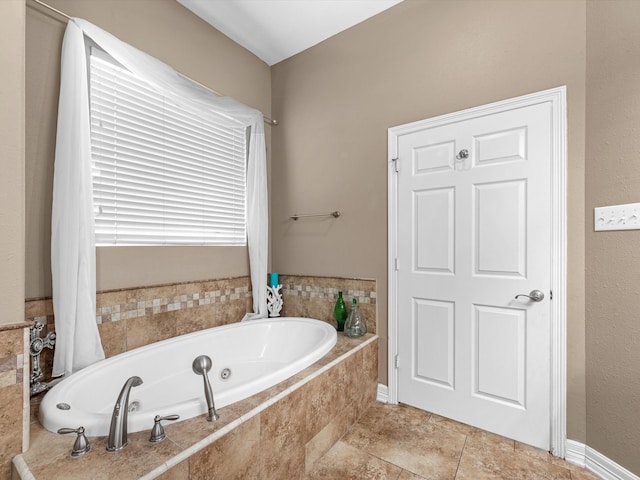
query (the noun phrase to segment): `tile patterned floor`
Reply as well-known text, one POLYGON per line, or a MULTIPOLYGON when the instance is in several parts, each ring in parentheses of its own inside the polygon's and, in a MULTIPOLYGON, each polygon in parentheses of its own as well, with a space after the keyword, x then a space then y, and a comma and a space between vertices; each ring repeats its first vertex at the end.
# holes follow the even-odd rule
POLYGON ((543 451, 445 418, 404 405, 396 406, 375 402, 357 423, 321 458, 316 462, 306 476, 305 480, 485 480, 493 479, 520 480, 599 480, 596 476, 586 470, 558 459, 543 451))

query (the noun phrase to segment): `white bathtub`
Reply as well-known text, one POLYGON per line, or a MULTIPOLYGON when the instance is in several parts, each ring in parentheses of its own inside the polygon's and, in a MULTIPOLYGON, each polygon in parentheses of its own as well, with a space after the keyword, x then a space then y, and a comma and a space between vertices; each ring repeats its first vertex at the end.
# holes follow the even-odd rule
POLYGON ((85 426, 87 436, 107 436, 113 407, 123 385, 128 378, 135 375, 143 379, 143 384, 131 389, 129 403, 128 432, 151 430, 155 415, 177 414, 184 420, 207 412, 202 376, 193 373, 192 362, 197 355, 209 355, 213 364, 209 376, 213 389, 216 408, 221 408, 259 392, 282 381, 307 367, 322 357, 333 348, 337 340, 335 328, 328 323, 306 318, 285 317, 238 323, 196 332, 145 346, 96 363, 70 376, 55 386, 45 395, 40 407, 40 421, 47 430, 55 432, 60 428, 85 426), (221 371, 228 368, 232 374, 225 380, 221 380, 221 371), (69 409, 59 409, 60 404, 69 405, 69 409))

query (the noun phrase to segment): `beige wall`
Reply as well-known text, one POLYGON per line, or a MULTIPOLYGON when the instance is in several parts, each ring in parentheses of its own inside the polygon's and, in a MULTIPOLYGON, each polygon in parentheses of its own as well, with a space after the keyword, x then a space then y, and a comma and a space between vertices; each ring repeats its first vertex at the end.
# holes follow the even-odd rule
POLYGON ((584 208, 585 10, 584 1, 419 1, 407 0, 388 11, 272 67, 273 111, 282 124, 273 131, 272 248, 274 269, 291 274, 352 276, 377 279, 378 333, 381 337, 379 377, 384 384, 387 376, 387 129, 393 126, 561 85, 568 88, 568 205, 569 215, 568 302, 568 436, 579 441, 586 441, 584 367, 584 208), (326 212, 339 209, 344 215, 335 221, 291 222, 287 217, 293 213, 326 212))
MULTIPOLYGON (((288 274, 375 278, 377 282, 381 381, 386 382, 387 290, 387 210, 386 141, 388 127, 565 84, 568 90, 568 435, 639 474, 640 417, 636 411, 640 392, 637 307, 640 262, 635 231, 592 233, 593 206, 638 201, 640 133, 640 73, 639 58, 640 4, 634 0, 603 1, 563 0, 475 1, 409 0, 270 69, 265 64, 170 0, 48 0, 53 5, 70 14, 86 18, 194 78, 259 109, 281 121, 273 133, 271 242, 274 268, 288 274), (292 223, 287 217, 293 213, 311 213, 337 209, 344 213, 340 219, 292 223), (587 309, 585 357, 585 301, 587 309)), ((39 9, 27 8, 26 155, 26 297, 50 295, 49 223, 60 49, 64 23, 39 9)), ((0 0, 1 43, 19 47, 2 50, 0 62, 9 66, 1 81, 0 141, 4 174, 0 179, 0 242, 1 288, 14 294, 0 298, 0 325, 22 319, 22 278, 22 150, 21 103, 22 99, 21 50, 24 7, 22 0, 0 0)), ((98 258, 98 286, 103 289, 247 274, 246 249, 159 248, 100 250, 98 258)))
POLYGON ((640 294, 640 231, 593 232, 593 208, 597 206, 640 202, 640 3, 635 0, 619 0, 615 2, 591 1, 587 2, 587 58, 586 191, 587 223, 586 227, 587 355, 587 441, 588 445, 640 476, 640 294))
POLYGON ((25 214, 24 197, 24 137, 25 133, 24 116, 25 90, 24 86, 25 66, 25 6, 23 0, 0 1, 0 62, 2 73, 0 77, 0 166, 2 173, 0 180, 0 291, 0 325, 23 322, 24 318, 24 218, 25 214))
POLYGON ((24 288, 25 272, 24 268, 25 250, 24 245, 25 235, 24 230, 25 208, 24 196, 25 182, 24 140, 25 130, 25 89, 24 85, 25 69, 25 0, 0 0, 0 121, 0 357, 3 365, 2 380, 0 384, 0 403, 2 410, 0 417, 0 480, 9 480, 11 476, 10 458, 24 450, 28 443, 28 435, 23 435, 24 428, 28 423, 28 414, 23 408, 25 396, 28 391, 25 380, 29 375, 24 362, 27 351, 25 344, 29 334, 24 327, 24 288))
MULTIPOLYGON (((264 62, 204 22, 173 0, 47 0, 49 4, 70 15, 83 18, 110 32, 124 41, 164 61, 182 73, 216 90, 232 96, 269 116, 271 103, 270 69, 264 62)), ((26 120, 27 124, 26 161, 27 184, 26 189, 26 298, 51 296, 50 261, 50 218, 61 44, 66 22, 60 21, 60 17, 28 1, 27 30, 26 120)), ((97 286, 99 290, 248 275, 247 250, 243 247, 168 247, 130 248, 98 248, 97 259, 97 286)), ((266 126, 267 145, 270 146, 270 127, 266 126)))

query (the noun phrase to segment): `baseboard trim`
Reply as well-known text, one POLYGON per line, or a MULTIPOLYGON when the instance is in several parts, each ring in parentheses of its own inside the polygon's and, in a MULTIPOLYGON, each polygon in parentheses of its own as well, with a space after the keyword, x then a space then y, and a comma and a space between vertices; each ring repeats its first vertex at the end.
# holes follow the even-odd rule
POLYGON ((605 480, 640 480, 640 477, 629 471, 598 452, 587 446, 586 449, 586 467, 601 477, 605 480))
POLYGON ((640 477, 629 471, 595 450, 586 445, 576 441, 567 439, 566 444, 566 455, 565 460, 573 464, 586 468, 600 477, 604 480, 640 480, 640 477))
POLYGON ((582 443, 573 440, 567 439, 565 449, 565 460, 575 465, 582 467, 586 467, 586 445, 582 443))
POLYGON ((378 384, 377 391, 377 401, 384 403, 388 403, 389 398, 388 393, 388 385, 378 384))

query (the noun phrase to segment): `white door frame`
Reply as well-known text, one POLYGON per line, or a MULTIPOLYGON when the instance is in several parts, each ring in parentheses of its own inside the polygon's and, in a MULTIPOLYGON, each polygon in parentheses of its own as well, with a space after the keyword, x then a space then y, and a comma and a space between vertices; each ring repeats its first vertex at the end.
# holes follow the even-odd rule
POLYGON ((388 401, 392 404, 398 404, 398 378, 396 364, 398 349, 398 322, 397 315, 398 273, 396 269, 398 252, 398 200, 398 185, 396 172, 398 168, 408 168, 407 164, 398 166, 396 161, 399 137, 427 128, 464 120, 483 115, 490 115, 507 110, 548 102, 551 106, 552 140, 552 164, 551 168, 552 196, 552 246, 551 287, 553 294, 551 305, 551 360, 550 385, 551 389, 550 408, 550 432, 551 454, 564 459, 566 448, 566 262, 567 245, 566 234, 566 85, 547 90, 395 127, 388 128, 388 401))

